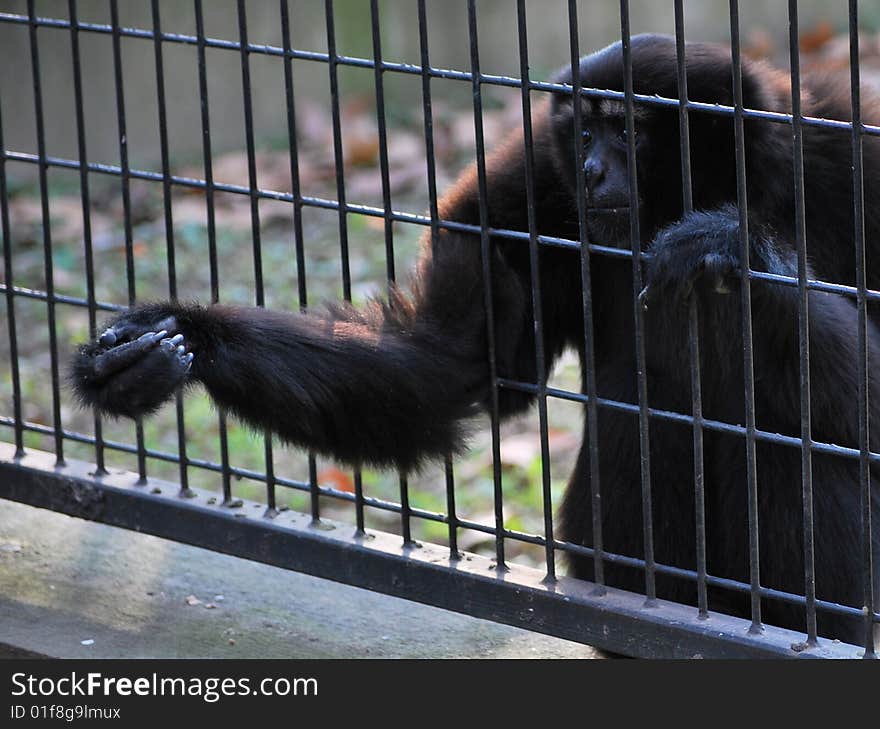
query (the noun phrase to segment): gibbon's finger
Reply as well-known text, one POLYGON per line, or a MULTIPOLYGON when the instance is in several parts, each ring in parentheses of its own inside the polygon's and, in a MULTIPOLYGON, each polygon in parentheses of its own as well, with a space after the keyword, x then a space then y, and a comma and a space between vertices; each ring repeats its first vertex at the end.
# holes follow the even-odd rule
POLYGON ((163 331, 159 332, 148 332, 142 335, 138 339, 113 348, 97 356, 94 363, 94 373, 99 377, 105 377, 129 366, 139 359, 147 352, 156 346, 167 332, 163 331))
MULTIPOLYGON (((122 319, 104 331, 100 336, 98 341, 102 346, 111 347, 119 342, 131 337, 143 330, 144 325, 126 319, 122 319)), ((177 330, 177 319, 173 316, 169 316, 151 326, 153 331, 162 331, 166 334, 177 330)))
POLYGON ((111 347, 116 344, 117 340, 116 332, 112 328, 108 328, 101 334, 98 341, 102 346, 111 347))

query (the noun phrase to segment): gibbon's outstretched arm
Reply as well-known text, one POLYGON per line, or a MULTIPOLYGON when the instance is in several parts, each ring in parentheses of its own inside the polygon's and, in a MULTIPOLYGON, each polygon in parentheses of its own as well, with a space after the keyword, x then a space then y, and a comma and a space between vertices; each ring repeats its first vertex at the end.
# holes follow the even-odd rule
MULTIPOLYGON (((111 321, 97 341, 80 347, 71 366, 71 382, 81 402, 109 415, 135 417, 153 412, 183 387, 200 382, 215 401, 255 428, 269 428, 286 440, 350 462, 413 468, 425 459, 441 457, 462 447, 463 421, 489 402, 489 364, 480 235, 443 230, 432 243, 427 237, 410 295, 396 290, 387 301, 374 301, 360 309, 340 304, 323 313, 286 313, 256 308, 164 302, 137 306, 111 321)), ((494 241, 490 252, 498 366, 508 375, 534 380, 534 351, 528 271, 512 266, 494 241)), ((489 201, 492 225, 522 230, 525 188, 521 168, 522 134, 516 134, 486 161, 494 189, 489 201)), ((470 170, 440 203, 440 217, 472 224, 479 223, 476 175, 470 170)), ((501 402, 505 414, 524 408, 532 398, 513 392, 501 402)), ((551 357, 562 349, 559 332, 550 331, 546 336, 551 357)))
MULTIPOLYGON (((360 310, 347 306, 335 307, 325 314, 296 314, 256 308, 166 302, 138 306, 112 321, 97 342, 83 346, 73 360, 72 379, 81 401, 107 414, 133 417, 153 412, 184 385, 200 382, 217 403, 254 427, 271 429, 284 439, 354 463, 363 462, 412 468, 423 458, 440 457, 461 447, 462 421, 484 404, 488 393, 488 365, 478 240, 443 234, 434 260, 425 260, 419 287, 410 299, 398 292, 387 302, 376 301, 360 310)), ((502 271, 496 280, 510 276, 502 271)))

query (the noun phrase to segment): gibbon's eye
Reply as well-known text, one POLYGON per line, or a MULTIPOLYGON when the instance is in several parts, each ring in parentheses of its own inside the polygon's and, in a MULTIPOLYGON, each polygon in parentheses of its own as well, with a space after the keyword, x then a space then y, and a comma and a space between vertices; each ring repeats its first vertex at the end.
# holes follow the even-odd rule
POLYGON ((581 133, 582 138, 583 142, 585 148, 590 146, 592 142, 593 137, 592 132, 588 129, 583 129, 581 133))

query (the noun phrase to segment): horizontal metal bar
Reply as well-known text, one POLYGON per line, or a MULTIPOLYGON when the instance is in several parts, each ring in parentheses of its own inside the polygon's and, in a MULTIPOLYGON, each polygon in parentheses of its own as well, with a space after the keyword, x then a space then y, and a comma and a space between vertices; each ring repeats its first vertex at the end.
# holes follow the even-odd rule
MULTIPOLYGON (((828 293, 836 294, 854 299, 858 298, 859 291, 857 287, 844 284, 839 284, 811 279, 805 279, 804 284, 807 289, 828 293)), ((750 280, 760 280, 791 287, 797 288, 799 281, 797 277, 786 276, 781 274, 776 274, 765 272, 750 270, 749 275, 750 280)), ((880 301, 880 291, 865 289, 866 300, 880 301)))
MULTIPOLYGON (((340 205, 339 201, 304 195, 298 199, 290 193, 192 178, 172 175, 167 177, 172 185, 215 192, 223 192, 335 211, 389 219, 393 221, 430 227, 432 223, 430 216, 398 211, 385 212, 384 208, 347 202, 340 205)), ((39 155, 3 149, 0 154, 10 161, 79 170, 83 166, 77 160, 48 156, 41 160, 39 155)), ((116 176, 128 175, 132 178, 162 183, 167 179, 162 173, 136 169, 123 170, 120 166, 100 163, 89 163, 85 166, 91 172, 116 176)), ((855 299, 860 293, 855 286, 808 279, 805 286, 810 290, 832 293, 855 299)), ((800 285, 796 277, 750 270, 750 278, 792 287, 800 285)), ((537 235, 537 242, 542 245, 579 251, 582 246, 580 241, 553 236, 537 235)), ((440 219, 432 222, 440 228, 477 235, 483 233, 480 226, 449 220, 440 219)), ((632 259, 631 249, 589 244, 588 251, 604 256, 623 259, 632 259)), ((529 242, 529 232, 489 227, 486 231, 490 236, 529 242)), ((863 293, 868 301, 880 301, 880 291, 868 289, 863 293)), ((646 261, 652 258, 650 251, 642 251, 639 258, 646 261)))
MULTIPOLYGON (((261 189, 253 189, 247 186, 205 181, 201 179, 170 175, 170 184, 189 188, 217 192, 224 192, 330 210, 375 217, 388 218, 393 221, 426 226, 431 226, 431 218, 427 216, 397 211, 386 212, 383 208, 360 204, 346 203, 315 197, 303 196, 298 199, 290 193, 261 189)), ((10 150, 0 152, 8 161, 78 170, 82 167, 78 160, 48 156, 41 160, 38 155, 10 150)), ((86 165, 88 171, 115 176, 127 175, 131 178, 161 183, 167 179, 159 172, 135 169, 123 169, 116 165, 91 162, 86 165)), ((482 232, 479 226, 447 220, 437 220, 438 226, 450 230, 478 235, 482 232)), ((581 247, 578 241, 549 236, 538 236, 539 243, 576 250, 581 247)), ((589 249, 594 252, 613 257, 630 258, 630 252, 621 249, 592 244, 589 249)), ((512 230, 489 228, 488 233, 493 236, 529 241, 528 233, 512 230)))
MULTIPOLYGON (((225 468, 230 475, 266 483, 267 473, 199 459, 188 457, 184 460, 187 466, 222 474, 225 468)), ((363 495, 364 505, 393 513, 400 513, 401 504, 363 495)), ((543 537, 515 530, 503 529, 503 537, 538 545, 544 545, 543 537)), ((321 496, 354 503, 356 497, 348 492, 319 484, 317 488, 321 496)), ((308 493, 312 488, 311 483, 274 475, 274 482, 281 486, 308 493)), ((410 506, 412 515, 425 520, 448 524, 447 515, 410 506)), ((165 462, 178 464, 182 461, 177 454, 145 448, 143 453, 146 457, 165 462)), ((140 452, 136 446, 111 439, 101 439, 105 448, 130 454, 136 454, 140 452)), ((495 535, 496 527, 460 518, 455 521, 462 528, 495 535)), ((93 436, 62 428, 62 437, 73 442, 95 445, 96 440, 93 436)), ((24 421, 20 423, 22 430, 50 436, 55 434, 54 428, 38 423, 24 421)), ((15 427, 16 423, 12 417, 0 415, 0 426, 15 427)), ((622 563, 629 564, 630 558, 613 555, 622 563)), ((562 549, 572 545, 558 541, 557 546, 562 549)))
MULTIPOLYGON (((93 302, 96 309, 113 312, 126 310, 129 306, 96 301, 92 302, 85 298, 70 296, 56 293, 50 294, 44 291, 18 286, 12 286, 11 291, 13 295, 43 301, 51 301, 55 303, 84 307, 90 307, 93 302)), ((7 293, 10 288, 7 284, 0 282, 0 292, 7 293)))
MULTIPOLYGON (((860 449, 813 440, 808 445, 813 452, 850 459, 860 459, 861 453, 860 449)), ((758 429, 754 435, 760 441, 795 448, 802 448, 802 438, 758 429)), ((703 417, 700 422, 705 428, 718 432, 745 437, 747 433, 745 426, 703 417)), ((648 408, 648 414, 651 418, 693 425, 693 415, 655 408, 648 408)), ((549 397, 585 405, 589 403, 589 395, 552 387, 548 387, 543 391, 549 397)), ((537 384, 500 377, 497 381, 498 386, 506 389, 534 394, 540 394, 537 384)), ((600 407, 638 415, 638 405, 601 397, 596 400, 600 407)), ((13 294, 45 301, 47 293, 13 287, 13 294)), ((54 300, 80 306, 87 306, 86 300, 55 295, 54 300)), ((75 441, 93 443, 87 436, 64 430, 65 437, 75 441)), ((110 311, 125 311, 125 306, 97 303, 96 307, 110 311)), ((211 469, 220 465, 200 462, 196 459, 188 459, 188 464, 211 469)), ((177 460, 174 456, 154 451, 147 455, 162 460, 177 460)), ((309 484, 291 481, 283 484, 295 488, 309 490, 309 484)), ((869 451, 868 458, 870 462, 880 464, 880 453, 869 451)), ((25 423, 25 427, 36 432, 42 432, 43 426, 37 423, 25 423)), ((253 478, 257 472, 241 471, 232 471, 241 477, 253 478)), ((0 425, 12 425, 12 418, 0 415, 0 425)), ((129 447, 124 444, 117 443, 109 447, 129 452, 129 447)), ((6 292, 7 286, 0 282, 0 293, 6 292)))
MULTIPOLYGON (((421 65, 383 61, 377 63, 372 59, 332 54, 332 61, 338 65, 415 75, 472 82, 475 76, 469 72, 431 67, 423 70, 421 65)), ((516 77, 479 73, 476 78, 482 84, 516 88, 526 87, 536 91, 573 93, 572 85, 538 81, 524 82, 516 77)), ((265 44, 245 43, 244 50, 249 53, 281 57, 288 56, 297 60, 330 63, 331 54, 283 48, 265 44)), ((200 39, 195 35, 161 32, 157 34, 152 30, 126 27, 118 29, 119 36, 148 40, 191 45, 199 45, 200 39)), ((102 34, 113 34, 113 25, 70 21, 56 18, 38 17, 32 23, 38 27, 84 31, 102 34)), ((760 119, 776 123, 792 124, 792 115, 782 112, 744 108, 741 116, 746 119, 760 119)), ((732 106, 688 100, 685 105, 688 110, 727 116, 735 114, 732 106)), ((853 126, 851 122, 808 116, 802 116, 803 126, 852 130, 853 126)), ((637 102, 656 106, 679 108, 681 101, 676 98, 634 93, 631 98, 637 102)), ((624 100, 624 92, 593 88, 582 88, 579 93, 585 97, 624 100)), ((241 52, 242 43, 223 39, 204 38, 205 47, 241 52)), ((27 16, 11 13, 0 13, 0 23, 30 25, 32 20, 27 16)), ((864 134, 880 136, 880 126, 863 124, 858 127, 864 134)))
POLYGON ((177 485, 151 480, 151 487, 139 486, 136 473, 117 471, 102 477, 91 476, 92 465, 72 460, 58 468, 53 455, 35 450, 16 460, 12 444, 0 444, 0 497, 217 551, 588 644, 627 655, 657 658, 727 658, 742 657, 859 658, 863 648, 825 640, 803 650, 802 634, 767 625, 760 636, 750 635, 748 621, 715 613, 700 621, 695 608, 659 600, 649 608, 641 595, 610 588, 598 596, 592 584, 564 576, 551 585, 544 584, 544 572, 514 564, 499 573, 490 559, 470 554, 450 561, 448 549, 428 544, 403 546, 399 537, 372 530, 359 537, 352 526, 324 520, 317 526, 307 514, 288 511, 268 519, 258 503, 248 502, 236 510, 216 503, 216 495, 195 488, 193 498, 176 497, 177 485))
MULTIPOLYGON (((182 459, 177 454, 145 448, 142 453, 147 457, 164 462, 176 464, 184 463, 188 466, 213 472, 224 473, 224 465, 210 461, 189 457, 182 459)), ((267 473, 233 466, 226 466, 228 473, 236 477, 262 482, 266 481, 267 473)), ((101 439, 105 448, 130 454, 140 454, 139 449, 135 445, 108 439, 101 439)), ((353 494, 331 487, 318 485, 320 495, 344 501, 354 502, 353 494)), ((274 482, 282 486, 300 491, 309 492, 312 486, 308 483, 298 480, 275 476, 274 482)), ((62 436, 68 440, 89 445, 96 445, 96 439, 92 436, 67 429, 62 429, 62 436)), ((365 497, 365 503, 372 507, 393 512, 399 512, 400 505, 373 497, 365 497)), ((24 421, 20 424, 23 430, 50 436, 56 432, 54 428, 38 423, 24 421)), ((414 508, 420 518, 441 522, 445 522, 445 515, 414 508)), ((14 418, 0 414, 0 426, 15 427, 14 418)))
MULTIPOLYGON (((501 527, 500 537, 541 547, 547 546, 544 536, 501 527)), ((748 593, 751 588, 745 583, 708 574, 706 578, 707 585, 739 593, 748 593)), ((762 597, 790 604, 804 605, 804 596, 761 586, 760 593, 762 597)), ((692 582, 697 581, 696 571, 655 562, 657 573, 692 582)), ((603 550, 603 559, 608 562, 633 569, 644 570, 644 560, 603 550)), ((499 536, 499 528, 457 516, 456 523, 458 527, 495 537, 499 536)), ((818 599, 816 605, 823 610, 840 615, 863 616, 861 609, 818 599)), ((568 553, 591 558, 596 552, 590 547, 554 539, 554 548, 568 553)), ((363 495, 365 507, 400 514, 401 504, 363 495)), ((449 525, 449 519, 447 515, 410 506, 410 514, 416 518, 449 525)), ((230 475, 265 483, 268 479, 266 473, 227 465, 230 475)), ((318 484, 319 495, 341 501, 355 502, 354 494, 318 484)), ((188 457, 185 462, 189 466, 223 474, 223 464, 188 457)), ((275 484, 308 493, 312 487, 309 483, 274 475, 275 484)), ((171 463, 180 463, 180 457, 176 454, 144 448, 144 456, 171 463)), ((102 440, 105 448, 131 454, 140 453, 135 446, 113 440, 102 440)), ((95 444, 95 437, 65 429, 61 431, 65 439, 91 445, 95 444)), ((20 424, 23 430, 50 436, 56 432, 51 427, 26 421, 20 424)), ((15 427, 15 421, 10 417, 0 415, 0 426, 15 427)), ((873 620, 880 623, 880 613, 875 613, 873 620)))
MULTIPOLYGON (((809 444, 812 450, 825 454, 853 459, 861 458, 861 450, 813 440, 809 444)), ((784 435, 767 431, 754 430, 756 439, 766 442, 798 448, 802 446, 801 437, 784 435)), ((701 417, 700 424, 711 430, 746 437, 747 431, 743 426, 701 417)), ((651 417, 662 420, 667 420, 692 425, 694 421, 693 416, 676 412, 649 407, 648 413, 651 417)), ((518 381, 507 378, 498 378, 498 385, 503 388, 537 395, 539 391, 537 384, 518 381)), ((546 388, 546 395, 565 400, 585 404, 589 401, 588 395, 554 388, 546 388)), ((637 415, 639 411, 638 405, 599 397, 597 401, 600 406, 637 415)), ((880 453, 869 451, 869 458, 872 462, 880 464, 880 453)))

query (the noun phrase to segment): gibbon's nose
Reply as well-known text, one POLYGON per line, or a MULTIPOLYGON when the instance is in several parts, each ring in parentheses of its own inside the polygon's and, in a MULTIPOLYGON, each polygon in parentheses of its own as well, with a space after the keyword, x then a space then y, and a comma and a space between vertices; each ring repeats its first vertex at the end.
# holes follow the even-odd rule
POLYGON ((598 158, 592 156, 587 158, 584 164, 584 168, 585 180, 588 190, 592 192, 603 181, 605 174, 604 166, 598 158))

